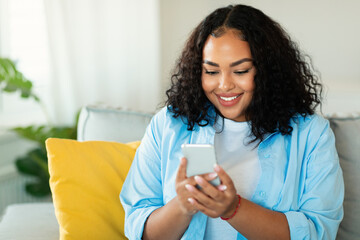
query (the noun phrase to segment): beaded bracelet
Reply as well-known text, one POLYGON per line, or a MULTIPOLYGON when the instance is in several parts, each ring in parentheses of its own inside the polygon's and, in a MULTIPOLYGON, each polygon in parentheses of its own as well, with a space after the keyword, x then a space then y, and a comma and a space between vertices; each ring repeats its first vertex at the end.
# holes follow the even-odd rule
POLYGON ((228 220, 234 217, 237 212, 240 205, 241 199, 241 197, 238 193, 237 195, 238 199, 238 203, 236 208, 234 212, 230 217, 227 218, 219 217, 223 220, 228 220))

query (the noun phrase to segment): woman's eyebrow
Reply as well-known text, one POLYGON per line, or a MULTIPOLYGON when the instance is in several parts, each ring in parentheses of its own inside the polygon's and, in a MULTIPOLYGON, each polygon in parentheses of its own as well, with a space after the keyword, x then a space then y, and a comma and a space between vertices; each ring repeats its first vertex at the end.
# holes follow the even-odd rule
POLYGON ((252 61, 252 59, 248 58, 243 58, 243 59, 236 61, 230 64, 230 67, 233 67, 240 64, 244 62, 252 61))
MULTIPOLYGON (((230 67, 233 67, 238 65, 244 62, 252 61, 252 59, 248 58, 243 58, 243 59, 236 61, 230 64, 230 67)), ((203 62, 203 64, 207 64, 212 66, 219 67, 219 64, 216 63, 205 59, 203 62)))
POLYGON ((204 60, 203 63, 204 64, 213 65, 211 66, 219 67, 219 64, 212 62, 208 60, 204 60))

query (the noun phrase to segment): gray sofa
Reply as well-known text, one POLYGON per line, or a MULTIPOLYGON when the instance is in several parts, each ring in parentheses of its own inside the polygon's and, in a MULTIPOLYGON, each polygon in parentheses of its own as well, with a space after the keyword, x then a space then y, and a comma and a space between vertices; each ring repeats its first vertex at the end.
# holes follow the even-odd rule
MULTIPOLYGON (((345 199, 344 204, 345 216, 339 230, 337 239, 346 240, 360 239, 360 149, 360 114, 355 114, 351 116, 329 116, 330 123, 336 137, 336 144, 344 174, 345 184, 345 199)), ((153 115, 152 113, 142 113, 118 109, 112 109, 104 107, 84 107, 81 111, 78 128, 78 141, 96 140, 126 142, 140 140, 145 130, 153 115)), ((59 239, 59 234, 58 225, 56 220, 52 203, 29 203, 27 204, 14 204, 7 207, 0 223, 0 240, 6 239, 21 240, 45 240, 59 239)))

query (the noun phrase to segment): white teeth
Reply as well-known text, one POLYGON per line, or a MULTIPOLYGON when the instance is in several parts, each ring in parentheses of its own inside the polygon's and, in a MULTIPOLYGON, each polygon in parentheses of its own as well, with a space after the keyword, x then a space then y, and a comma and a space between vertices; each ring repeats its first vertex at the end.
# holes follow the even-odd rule
POLYGON ((241 95, 237 95, 239 96, 229 97, 222 97, 220 96, 221 99, 225 101, 231 101, 235 99, 241 95))

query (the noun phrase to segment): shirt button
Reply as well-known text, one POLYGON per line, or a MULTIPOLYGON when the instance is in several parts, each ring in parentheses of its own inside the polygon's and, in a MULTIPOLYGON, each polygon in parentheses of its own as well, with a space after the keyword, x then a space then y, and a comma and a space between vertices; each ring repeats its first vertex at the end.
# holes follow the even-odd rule
POLYGON ((263 191, 262 191, 259 193, 262 198, 265 198, 266 197, 266 193, 263 191))

